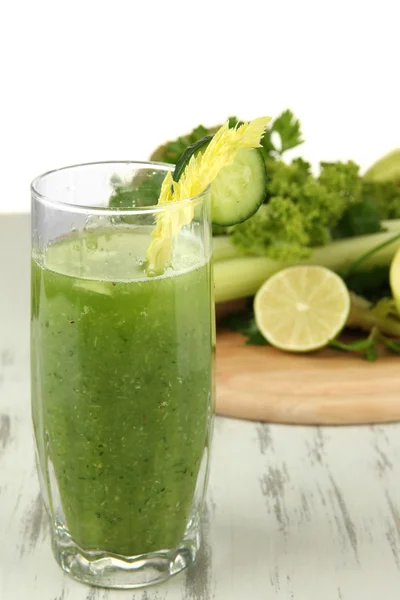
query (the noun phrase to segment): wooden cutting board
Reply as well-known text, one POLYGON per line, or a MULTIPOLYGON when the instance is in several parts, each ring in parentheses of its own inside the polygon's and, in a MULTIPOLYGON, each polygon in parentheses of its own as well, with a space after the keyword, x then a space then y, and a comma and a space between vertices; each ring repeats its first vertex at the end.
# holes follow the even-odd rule
POLYGON ((217 412, 222 415, 246 419, 286 423, 311 424, 354 424, 388 422, 400 420, 400 356, 385 355, 373 364, 355 356, 349 355, 329 349, 307 355, 286 354, 271 347, 245 345, 243 335, 223 330, 217 333, 217 412))

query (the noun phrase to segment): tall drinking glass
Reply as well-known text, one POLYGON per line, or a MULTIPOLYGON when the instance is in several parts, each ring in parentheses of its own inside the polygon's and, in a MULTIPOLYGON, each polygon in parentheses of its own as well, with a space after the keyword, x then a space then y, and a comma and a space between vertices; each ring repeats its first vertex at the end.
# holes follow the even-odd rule
POLYGON ((42 495, 49 515, 54 555, 61 567, 79 580, 98 586, 122 588, 139 587, 164 580, 194 562, 200 541, 199 524, 207 478, 214 405, 214 310, 211 291, 211 235, 207 192, 188 200, 156 206, 158 193, 169 166, 149 163, 117 162, 80 165, 49 172, 37 178, 32 185, 32 409, 38 469, 42 495), (146 271, 146 256, 157 221, 168 213, 169 219, 190 208, 193 218, 173 235, 171 257, 164 272, 156 274, 146 271))

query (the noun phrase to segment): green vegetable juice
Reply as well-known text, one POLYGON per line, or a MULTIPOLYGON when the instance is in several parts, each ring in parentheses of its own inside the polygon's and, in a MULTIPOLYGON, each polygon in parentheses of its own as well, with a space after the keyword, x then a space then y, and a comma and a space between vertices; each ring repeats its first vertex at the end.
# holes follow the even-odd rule
POLYGON ((151 238, 127 227, 111 232, 101 230, 60 239, 49 247, 41 260, 34 259, 32 269, 33 302, 32 321, 34 346, 32 354, 33 394, 33 417, 42 472, 48 473, 50 511, 55 518, 61 520, 74 542, 84 549, 98 549, 127 556, 176 547, 183 539, 194 503, 202 501, 195 490, 204 488, 200 480, 204 478, 212 405, 213 320, 210 289, 210 267, 196 240, 189 237, 176 249, 173 269, 158 277, 147 278, 140 261, 151 238), (60 509, 54 506, 59 497, 60 509))

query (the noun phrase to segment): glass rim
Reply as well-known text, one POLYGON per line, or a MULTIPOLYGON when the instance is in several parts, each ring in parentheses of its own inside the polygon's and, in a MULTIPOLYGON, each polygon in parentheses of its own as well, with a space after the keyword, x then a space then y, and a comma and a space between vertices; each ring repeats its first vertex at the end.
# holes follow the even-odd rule
POLYGON ((156 171, 163 171, 166 173, 174 169, 175 165, 167 163, 152 161, 116 160, 109 161, 98 161, 74 164, 50 170, 43 173, 34 178, 30 185, 32 197, 36 200, 48 206, 69 212, 89 215, 96 214, 104 216, 121 215, 131 216, 162 212, 166 210, 174 210, 182 206, 198 202, 204 197, 209 190, 210 186, 195 196, 175 201, 135 208, 121 207, 90 206, 81 204, 75 204, 57 199, 49 195, 39 192, 38 185, 44 178, 62 171, 70 170, 79 168, 106 165, 131 165, 139 169, 152 169, 156 171))

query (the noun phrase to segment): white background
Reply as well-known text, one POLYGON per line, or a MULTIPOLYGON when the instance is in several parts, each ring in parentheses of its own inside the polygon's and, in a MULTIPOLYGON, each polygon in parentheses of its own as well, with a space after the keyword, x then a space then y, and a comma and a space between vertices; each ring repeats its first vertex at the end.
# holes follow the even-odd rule
POLYGON ((137 1, 11 0, 0 3, 0 58, 1 64, 0 125, 1 177, 0 210, 29 210, 29 181, 42 171, 77 162, 119 159, 145 159, 160 142, 185 132, 200 123, 215 124, 233 113, 246 120, 265 114, 275 115, 289 106, 301 119, 306 142, 299 152, 315 165, 321 160, 353 158, 365 168, 380 155, 400 145, 400 10, 398 0, 330 0, 246 0, 239 3, 214 0, 146 2, 137 1))

